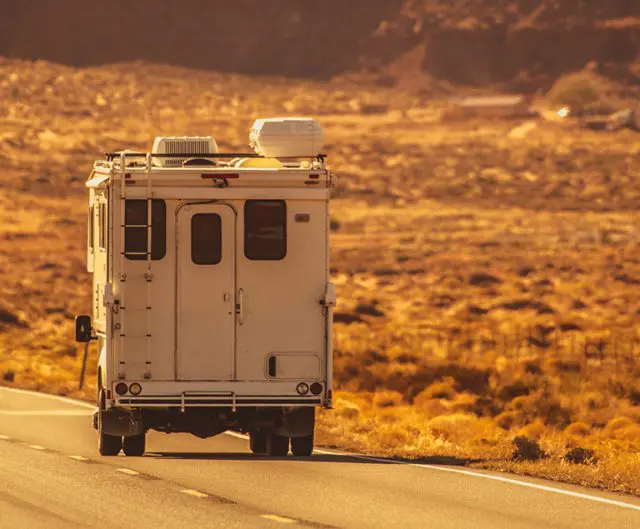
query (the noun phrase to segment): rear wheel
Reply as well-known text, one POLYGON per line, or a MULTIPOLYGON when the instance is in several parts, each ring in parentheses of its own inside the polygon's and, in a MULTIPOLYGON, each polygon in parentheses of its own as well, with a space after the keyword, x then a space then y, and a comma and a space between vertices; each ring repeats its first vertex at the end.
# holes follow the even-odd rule
POLYGON ((137 456, 139 457, 143 455, 145 451, 145 441, 146 435, 143 433, 138 435, 132 436, 124 437, 123 444, 123 450, 126 456, 137 456))
POLYGON ((313 434, 307 436, 301 437, 297 437, 291 438, 291 450, 294 456, 309 457, 313 453, 314 438, 313 434))
POLYGON ((105 408, 106 401, 104 391, 101 389, 98 396, 99 407, 98 414, 98 437, 99 435, 98 447, 100 455, 107 456, 117 456, 122 448, 122 438, 118 436, 114 436, 103 433, 103 415, 105 408))
POLYGON ((267 436, 266 448, 269 456, 287 456, 289 449, 289 438, 286 436, 282 436, 271 433, 267 436))
POLYGON ((267 433, 261 430, 258 430, 250 432, 250 448, 252 453, 258 455, 267 453, 267 433))

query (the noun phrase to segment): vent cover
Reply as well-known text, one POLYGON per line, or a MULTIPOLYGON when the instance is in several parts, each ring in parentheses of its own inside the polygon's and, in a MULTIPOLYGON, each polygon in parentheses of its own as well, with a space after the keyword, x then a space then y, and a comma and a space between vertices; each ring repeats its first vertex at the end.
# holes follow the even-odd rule
POLYGON ((154 161, 159 165, 165 167, 181 167, 184 161, 192 157, 219 153, 218 147, 214 138, 210 136, 202 137, 156 137, 153 144, 152 150, 152 154, 169 154, 184 155, 174 158, 159 158, 154 161))

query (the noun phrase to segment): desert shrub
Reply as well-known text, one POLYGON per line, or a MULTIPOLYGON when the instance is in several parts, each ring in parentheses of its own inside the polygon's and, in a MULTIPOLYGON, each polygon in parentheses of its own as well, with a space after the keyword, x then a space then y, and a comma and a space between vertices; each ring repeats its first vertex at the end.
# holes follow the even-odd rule
POLYGON ((537 442, 524 436, 518 436, 513 439, 513 442, 515 449, 513 455, 513 460, 526 461, 536 461, 542 459, 546 455, 537 442))
POLYGON ((466 413, 470 414, 476 412, 477 406, 478 397, 474 395, 467 393, 462 393, 455 396, 455 399, 451 403, 451 411, 455 413, 466 413))
POLYGON ((592 431, 592 427, 587 424, 583 422, 576 422, 571 424, 564 430, 564 434, 566 438, 579 437, 585 437, 589 435, 592 431))
POLYGON ((476 417, 466 414, 454 414, 452 415, 442 416, 436 417, 428 422, 427 427, 435 437, 441 438, 447 440, 452 440, 457 437, 467 437, 470 433, 474 431, 474 427, 477 421, 476 417))
POLYGON ((386 353, 373 349, 368 349, 362 356, 362 363, 367 366, 372 365, 376 363, 388 363, 389 359, 386 353))
POLYGON ((419 398, 438 399, 443 399, 452 400, 456 393, 455 385, 455 381, 452 377, 447 377, 443 380, 432 384, 418 395, 415 400, 419 398))
POLYGON ((575 112, 579 112, 599 110, 609 106, 605 100, 603 81, 595 75, 588 72, 577 72, 579 73, 568 74, 560 77, 556 81, 546 97, 547 102, 550 106, 555 107, 568 106, 575 112))
POLYGON ((577 447, 570 450, 565 454, 564 459, 567 462, 573 464, 593 464, 597 463, 597 459, 595 458, 595 454, 593 450, 580 447, 577 447))
POLYGON ((419 394, 413 404, 414 406, 428 417, 436 417, 442 415, 446 415, 450 413, 450 409, 447 401, 440 399, 433 399, 419 394))
POLYGON ((380 391, 375 393, 373 398, 373 402, 376 407, 381 408, 386 408, 400 406, 403 402, 403 396, 401 393, 394 391, 390 391, 380 391))
POLYGON ((526 381, 519 380, 511 384, 507 385, 500 389, 498 393, 498 397, 502 400, 509 401, 514 399, 518 397, 522 397, 530 394, 533 390, 532 384, 530 384, 526 381))
POLYGON ((336 399, 335 403, 334 408, 336 415, 346 419, 355 420, 359 417, 360 413, 360 407, 356 404, 347 400, 343 399, 336 399))
POLYGON ((604 430, 605 435, 610 438, 616 439, 622 441, 640 441, 640 426, 631 419, 627 417, 616 417, 609 421, 604 430))
POLYGON ((520 429, 518 433, 519 436, 523 436, 532 439, 540 439, 544 434, 546 429, 544 424, 539 420, 527 425, 520 429))
POLYGON ((435 383, 449 378, 455 381, 456 390, 468 392, 479 395, 484 395, 488 393, 490 371, 451 363, 437 365, 428 365, 424 364, 416 365, 413 373, 409 376, 405 373, 392 374, 386 381, 386 386, 405 393, 407 399, 411 402, 416 396, 435 383))
POLYGON ((494 420, 495 424, 499 427, 505 430, 509 430, 523 423, 523 416, 522 412, 506 411, 496 416, 494 420))

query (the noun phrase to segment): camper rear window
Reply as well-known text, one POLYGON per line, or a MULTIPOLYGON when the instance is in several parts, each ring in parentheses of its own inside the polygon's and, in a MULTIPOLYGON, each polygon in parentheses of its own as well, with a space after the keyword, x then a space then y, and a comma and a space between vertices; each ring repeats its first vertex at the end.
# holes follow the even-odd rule
POLYGON ((220 263, 222 255, 221 217, 217 214, 194 214, 191 220, 191 254, 193 262, 198 265, 214 265, 220 263))
MULTIPOLYGON (((126 200, 125 207, 125 256, 131 260, 146 260, 147 244, 147 227, 148 213, 146 200, 126 200)), ((166 206, 164 200, 153 199, 152 204, 152 260, 160 260, 166 255, 166 206)))
POLYGON ((244 238, 244 251, 247 258, 253 260, 282 260, 286 255, 287 251, 286 228, 286 202, 281 200, 250 200, 245 203, 244 214, 245 229, 244 238))

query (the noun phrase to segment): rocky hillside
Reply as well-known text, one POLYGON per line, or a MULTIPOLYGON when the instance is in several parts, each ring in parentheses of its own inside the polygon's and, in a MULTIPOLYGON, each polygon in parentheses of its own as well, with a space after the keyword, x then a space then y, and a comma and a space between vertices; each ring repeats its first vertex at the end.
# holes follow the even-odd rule
POLYGON ((255 0, 186 0, 180 3, 163 0, 92 2, 90 7, 82 0, 4 0, 0 4, 0 18, 6 25, 0 33, 0 55, 30 59, 43 59, 76 66, 81 66, 137 60, 240 73, 326 79, 342 74, 366 73, 390 85, 398 81, 421 89, 443 81, 463 85, 532 91, 545 87, 558 75, 590 65, 604 74, 627 83, 636 80, 636 61, 640 47, 640 2, 633 0, 456 0, 323 0, 312 1, 284 0, 272 3, 255 0))

